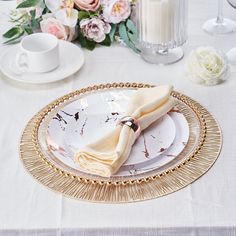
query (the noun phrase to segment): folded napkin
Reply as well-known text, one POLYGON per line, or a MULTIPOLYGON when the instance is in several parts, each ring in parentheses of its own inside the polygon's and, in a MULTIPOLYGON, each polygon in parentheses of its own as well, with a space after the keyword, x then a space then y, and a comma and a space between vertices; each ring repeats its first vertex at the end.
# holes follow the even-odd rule
MULTIPOLYGON (((126 125, 118 125, 112 132, 102 138, 75 153, 75 160, 80 166, 83 169, 90 173, 106 177, 110 176, 117 172, 122 165, 127 160, 137 136, 133 129, 126 125)), ((140 126, 141 131, 145 129, 158 119, 167 113, 174 105, 174 98, 170 96, 172 90, 172 86, 164 85, 151 88, 142 88, 136 91, 132 97, 125 115, 130 116, 138 121, 140 126)))

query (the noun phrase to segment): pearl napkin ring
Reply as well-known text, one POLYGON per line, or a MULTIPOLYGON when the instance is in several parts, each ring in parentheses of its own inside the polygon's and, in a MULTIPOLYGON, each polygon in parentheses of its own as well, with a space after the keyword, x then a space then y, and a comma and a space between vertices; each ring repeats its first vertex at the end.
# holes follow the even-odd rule
POLYGON ((141 131, 140 125, 138 120, 134 118, 133 118, 130 116, 126 116, 122 117, 118 122, 117 125, 121 125, 121 126, 125 125, 130 127, 135 133, 136 134, 136 138, 140 135, 141 131))

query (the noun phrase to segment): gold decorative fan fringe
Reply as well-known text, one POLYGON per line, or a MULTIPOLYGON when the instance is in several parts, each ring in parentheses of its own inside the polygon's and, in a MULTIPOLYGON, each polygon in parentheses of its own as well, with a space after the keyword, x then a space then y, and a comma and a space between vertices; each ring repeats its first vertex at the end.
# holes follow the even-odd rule
POLYGON ((173 92, 173 96, 190 106, 198 118, 201 127, 201 132, 199 141, 199 145, 195 148, 194 152, 181 163, 172 168, 160 173, 143 178, 127 181, 99 181, 74 175, 74 174, 62 170, 50 162, 42 153, 38 138, 38 131, 40 125, 48 114, 60 105, 69 101, 77 96, 99 90, 115 88, 133 88, 152 87, 152 85, 131 83, 115 83, 111 84, 105 84, 97 85, 79 90, 64 96, 51 103, 43 109, 30 120, 25 129, 22 136, 20 146, 20 156, 24 166, 31 175, 41 183, 51 189, 73 198, 95 202, 116 203, 140 201, 159 197, 176 191, 188 185, 197 179, 209 170, 216 160, 221 150, 222 138, 221 132, 218 123, 210 113, 202 106, 190 98, 177 92, 173 92))

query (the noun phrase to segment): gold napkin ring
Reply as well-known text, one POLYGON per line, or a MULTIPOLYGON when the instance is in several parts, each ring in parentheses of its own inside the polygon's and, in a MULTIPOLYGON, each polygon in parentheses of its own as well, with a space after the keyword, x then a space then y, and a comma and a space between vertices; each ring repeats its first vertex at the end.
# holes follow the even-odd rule
POLYGON ((121 125, 121 126, 125 125, 130 127, 135 133, 136 134, 136 138, 140 135, 141 131, 140 125, 137 119, 133 118, 130 116, 124 116, 126 117, 122 117, 118 122, 117 125, 121 125))

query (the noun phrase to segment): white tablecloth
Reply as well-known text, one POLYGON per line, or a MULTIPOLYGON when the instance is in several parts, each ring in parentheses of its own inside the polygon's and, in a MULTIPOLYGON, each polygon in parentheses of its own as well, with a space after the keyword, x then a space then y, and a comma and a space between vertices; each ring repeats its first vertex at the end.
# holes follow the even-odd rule
MULTIPOLYGON (((80 72, 64 81, 49 85, 34 86, 13 82, 0 75, 0 235, 141 235, 236 235, 236 153, 235 149, 236 141, 236 127, 235 123, 236 111, 236 67, 231 67, 231 76, 227 82, 214 87, 205 87, 193 84, 184 77, 184 65, 186 58, 175 64, 168 66, 158 66, 145 63, 141 58, 128 49, 121 46, 114 46, 110 48, 100 47, 92 52, 85 50, 86 63, 80 72), (56 98, 73 90, 94 84, 105 83, 114 81, 133 82, 142 82, 154 84, 173 84, 175 89, 188 95, 202 104, 217 118, 222 128, 224 139, 223 149, 219 158, 211 170, 193 184, 177 192, 161 198, 143 202, 127 204, 96 204, 69 199, 47 189, 35 181, 24 169, 19 159, 18 147, 20 135, 28 120, 40 109, 56 98)), ((189 39, 185 47, 185 53, 187 57, 191 49, 203 45, 211 45, 225 51, 236 45, 236 34, 216 37, 209 36, 202 31, 201 27, 204 21, 216 15, 217 9, 216 0, 189 0, 189 39)), ((10 26, 6 13, 13 8, 14 2, 0 1, 0 35, 10 26)), ((225 14, 236 21, 236 10, 230 7, 225 1, 225 14)), ((0 45, 0 52, 6 50, 8 46, 0 45)))

